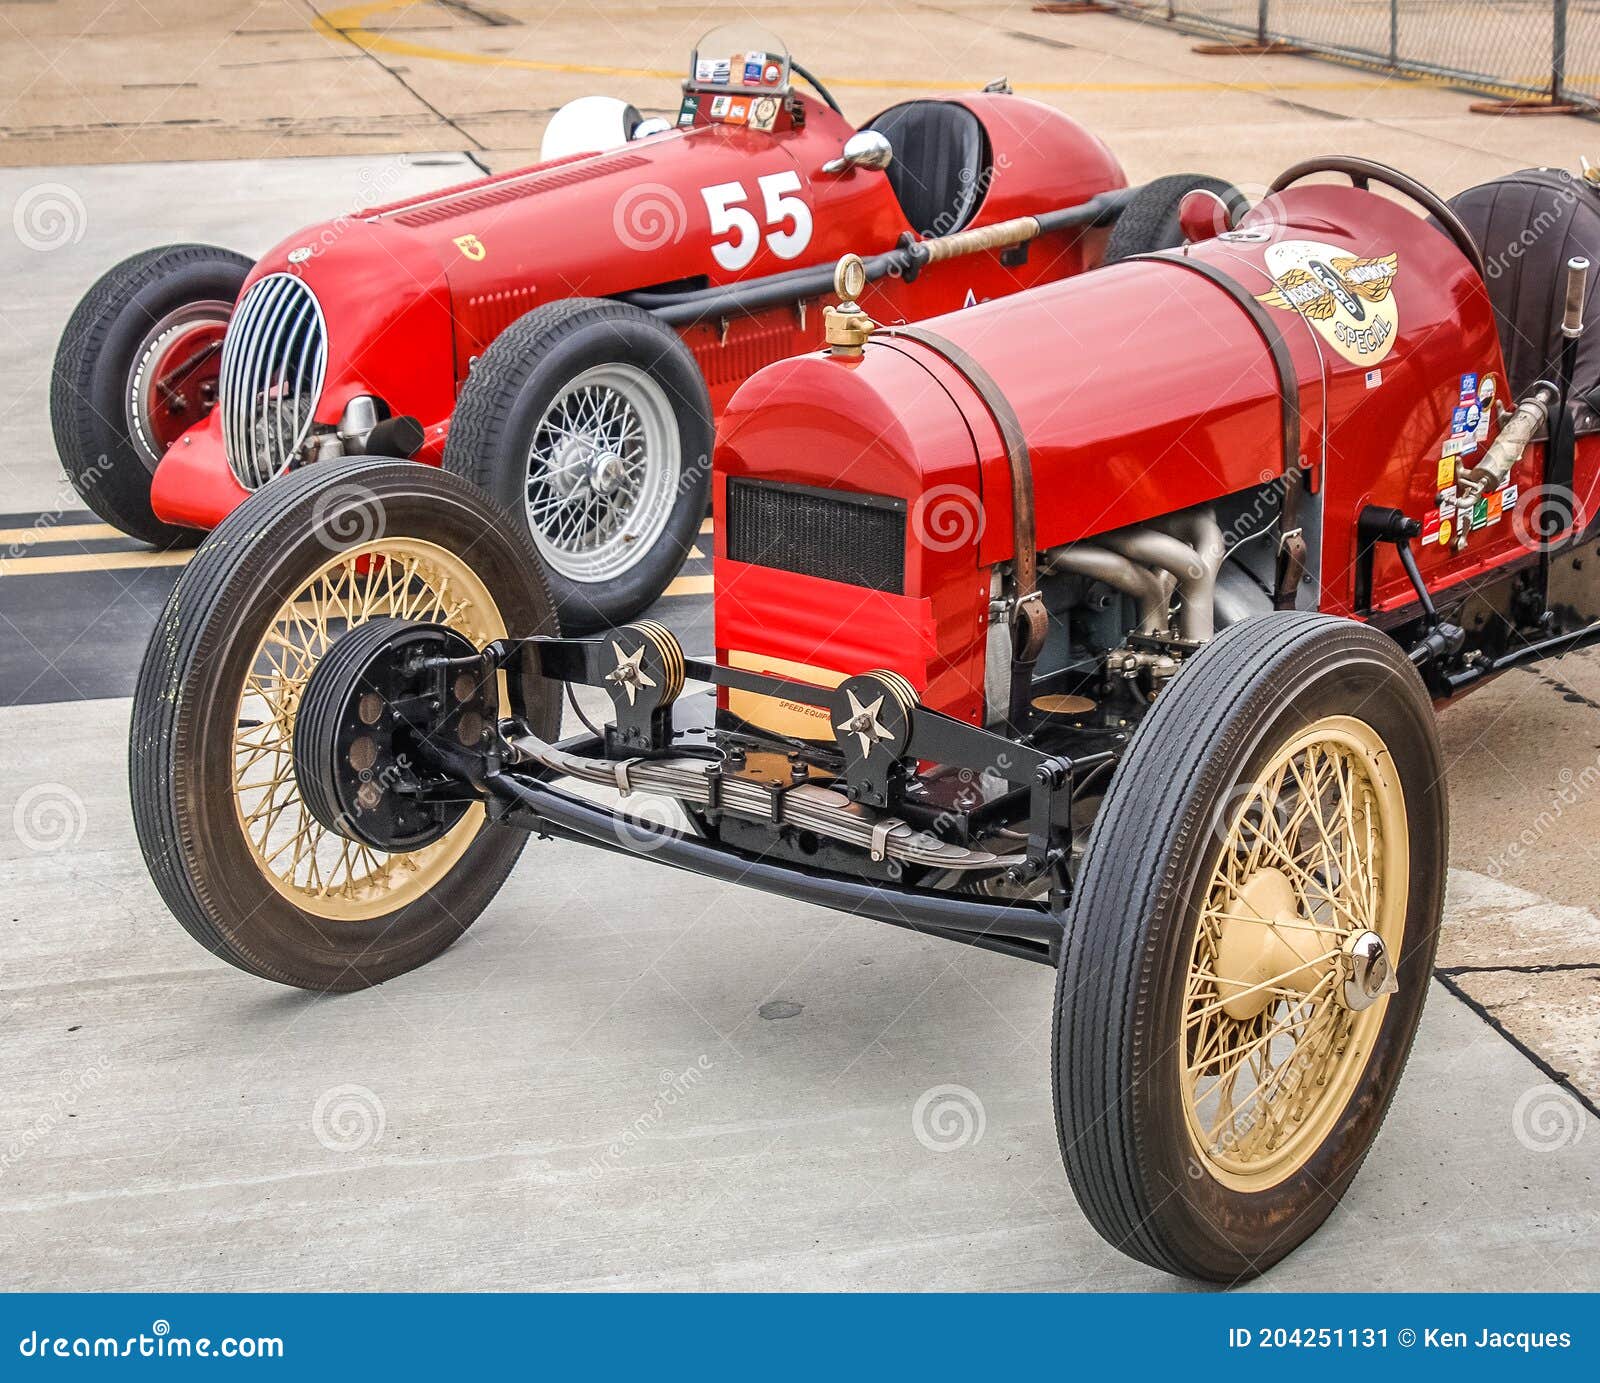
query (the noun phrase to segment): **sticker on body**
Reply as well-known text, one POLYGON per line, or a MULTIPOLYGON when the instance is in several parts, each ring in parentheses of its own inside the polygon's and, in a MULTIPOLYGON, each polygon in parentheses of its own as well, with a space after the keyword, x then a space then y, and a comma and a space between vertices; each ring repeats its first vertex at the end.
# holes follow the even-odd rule
POLYGON ((1297 312, 1348 362, 1370 366, 1384 359, 1392 350, 1400 321, 1393 286, 1398 275, 1398 253, 1362 258, 1330 244, 1305 240, 1285 240, 1268 246, 1264 253, 1265 265, 1276 287, 1257 299, 1268 307, 1297 312))

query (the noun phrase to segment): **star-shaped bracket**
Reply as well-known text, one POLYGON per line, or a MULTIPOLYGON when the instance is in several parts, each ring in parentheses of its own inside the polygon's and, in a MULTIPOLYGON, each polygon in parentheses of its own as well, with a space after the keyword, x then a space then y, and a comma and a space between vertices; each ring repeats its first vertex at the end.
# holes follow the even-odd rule
POLYGON ((836 733, 842 735, 855 734, 859 740, 862 758, 868 758, 877 740, 893 740, 894 736, 879 720, 879 712, 885 699, 883 695, 864 705, 858 698, 854 689, 846 691, 849 707, 849 714, 845 720, 834 725, 836 733))
POLYGON ((621 644, 613 638, 611 645, 616 657, 616 668, 605 676, 605 681, 615 684, 625 693, 630 706, 634 705, 640 690, 655 688, 658 683, 644 671, 643 664, 647 649, 643 642, 630 653, 625 652, 621 644))
POLYGON ((836 742, 844 756, 846 785, 853 799, 867 805, 887 807, 904 776, 901 762, 908 748, 917 700, 915 691, 903 677, 892 672, 874 671, 846 679, 835 692, 830 720, 836 742))
POLYGON ((687 662, 677 639, 669 630, 653 621, 641 621, 618 628, 591 644, 591 667, 612 700, 617 723, 607 729, 607 740, 621 750, 660 749, 671 739, 671 706, 683 689, 687 662))

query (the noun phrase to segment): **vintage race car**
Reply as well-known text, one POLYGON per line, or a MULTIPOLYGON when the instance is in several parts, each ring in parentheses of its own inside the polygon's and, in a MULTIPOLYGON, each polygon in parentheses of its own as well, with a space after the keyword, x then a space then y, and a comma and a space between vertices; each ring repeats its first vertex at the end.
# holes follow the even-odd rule
POLYGON ((468 477, 524 518, 569 630, 623 620, 649 606, 676 573, 706 514, 714 421, 738 385, 762 365, 821 344, 820 299, 842 252, 868 253, 871 310, 886 322, 928 317, 1177 242, 1176 203, 1193 186, 1233 196, 1219 180, 1177 174, 1131 191, 1111 152, 1064 114, 1002 90, 900 103, 854 131, 819 84, 818 99, 791 89, 791 74, 804 75, 772 34, 748 24, 715 29, 696 48, 675 129, 614 100, 584 97, 555 116, 538 166, 375 208, 296 232, 256 263, 215 246, 165 246, 119 264, 91 289, 66 328, 56 362, 51 409, 59 453, 87 505, 124 531, 162 546, 190 541, 279 474, 349 453, 415 457, 468 477))
POLYGON ((370 459, 308 469, 239 509, 183 573, 148 650, 135 701, 131 760, 136 823, 149 866, 177 919, 212 952, 256 975, 317 990, 350 990, 395 976, 445 949, 493 898, 531 832, 651 860, 1058 967, 1053 1074, 1063 1157, 1085 1215, 1114 1246, 1170 1272, 1230 1282, 1264 1271, 1331 1213, 1369 1150, 1404 1066, 1431 979, 1447 862, 1447 800, 1433 708, 1508 668, 1600 640, 1598 338, 1585 334, 1587 255, 1600 253, 1600 191, 1552 172, 1513 175, 1446 202, 1399 172, 1351 157, 1295 166, 1233 226, 1214 235, 1201 198, 1182 209, 1193 243, 912 327, 880 327, 861 309, 861 263, 842 261, 826 350, 765 367, 731 401, 715 468, 715 661, 692 658, 659 623, 631 623, 590 638, 562 636, 528 541, 456 475, 370 459), (584 734, 561 741, 562 701, 580 686, 590 698, 584 734), (1408 196, 1427 220, 1369 184, 1408 196))

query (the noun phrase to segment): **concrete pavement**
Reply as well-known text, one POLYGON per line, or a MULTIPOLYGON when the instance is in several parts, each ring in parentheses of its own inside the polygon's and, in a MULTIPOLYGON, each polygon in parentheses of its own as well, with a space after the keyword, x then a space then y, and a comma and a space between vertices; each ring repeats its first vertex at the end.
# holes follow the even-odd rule
MULTIPOLYGON (((1438 85, 1297 57, 1221 58, 1196 55, 1192 36, 1111 16, 1037 14, 1026 1, 961 0, 865 5, 849 0, 749 0, 735 13, 694 1, 641 7, 624 0, 449 0, 380 0, 341 5, 294 0, 222 0, 201 8, 156 3, 107 9, 99 0, 58 0, 0 12, 0 164, 288 157, 317 153, 471 150, 496 168, 529 161, 551 111, 576 96, 602 91, 670 116, 692 44, 711 26, 735 18, 774 30, 802 62, 833 85, 847 113, 858 121, 909 95, 975 87, 1006 74, 1023 94, 1057 105, 1104 135, 1135 180, 1192 167, 1258 186, 1289 163, 1319 149, 1382 157, 1445 193, 1530 161, 1568 164, 1600 148, 1600 124, 1576 118, 1493 118, 1469 113, 1469 96, 1438 85)), ((1575 10, 1574 52, 1587 52, 1593 15, 1575 10)))
MULTIPOLYGON (((0 833, 6 943, 0 1010, 8 1073, 0 1129, 0 1282, 15 1288, 275 1289, 302 1288, 1172 1289, 1182 1285, 1121 1257, 1095 1237, 1074 1206, 1057 1153, 1048 1082, 1052 975, 1041 968, 567 845, 533 842, 507 887, 462 943, 430 966, 374 991, 324 1000, 257 981, 211 959, 165 913, 136 853, 121 774, 126 701, 4 710, 2 820, 43 771, 56 786, 31 804, 36 848, 0 833), (45 804, 61 823, 43 849, 45 804)), ((1471 1009, 1435 983, 1413 1060, 1380 1140, 1345 1204, 1316 1238, 1259 1284, 1259 1290, 1596 1289, 1600 1283, 1595 1177, 1600 1126, 1471 1009)), ((1498 923, 1516 934, 1536 899, 1497 896, 1498 923)))

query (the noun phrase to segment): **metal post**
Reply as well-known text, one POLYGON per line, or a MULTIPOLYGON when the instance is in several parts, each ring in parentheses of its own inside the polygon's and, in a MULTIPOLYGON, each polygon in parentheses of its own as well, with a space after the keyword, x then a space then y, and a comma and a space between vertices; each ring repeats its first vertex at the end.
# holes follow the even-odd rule
POLYGON ((1567 25, 1568 5, 1567 0, 1554 0, 1553 17, 1551 94, 1551 103, 1558 106, 1563 100, 1563 90, 1567 52, 1567 25))
POLYGON ((1263 47, 1267 46, 1268 38, 1268 22, 1269 0, 1259 0, 1258 9, 1257 43, 1263 47))
POLYGON ((1399 13, 1399 0, 1390 0, 1389 49, 1389 66, 1393 69, 1398 68, 1398 35, 1399 13))

